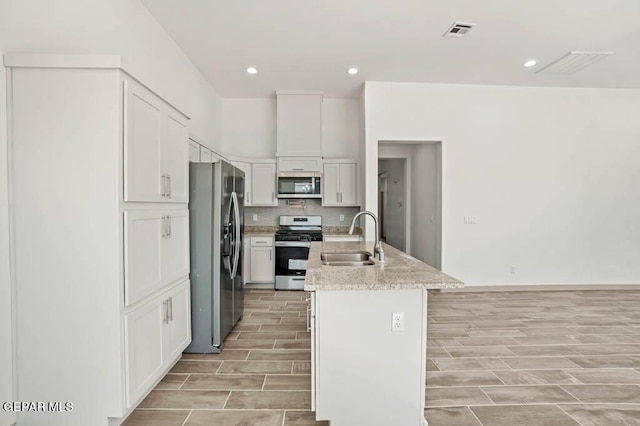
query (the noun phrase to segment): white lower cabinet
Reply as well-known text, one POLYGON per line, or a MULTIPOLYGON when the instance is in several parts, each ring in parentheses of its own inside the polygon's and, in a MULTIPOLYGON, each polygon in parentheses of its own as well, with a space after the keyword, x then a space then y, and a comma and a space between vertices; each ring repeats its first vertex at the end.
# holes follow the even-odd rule
POLYGON ((165 358, 170 363, 178 357, 190 342, 191 338, 190 292, 190 282, 186 281, 163 295, 161 298, 165 298, 167 306, 167 315, 163 337, 163 351, 165 358))
POLYGON ((152 386, 160 377, 163 372, 173 363, 191 340, 190 323, 190 282, 187 280, 160 295, 129 313, 125 315, 126 369, 127 407, 131 408, 152 386))
POLYGON ((164 363, 163 350, 162 346, 163 342, 165 307, 159 298, 144 305, 125 316, 126 362, 127 394, 127 408, 131 407, 135 401, 144 395, 153 384, 158 375, 162 373, 164 363))
POLYGON ((250 272, 251 282, 258 283, 275 283, 275 256, 274 237, 251 237, 250 258, 250 272))
POLYGON ((243 285, 245 285, 249 282, 251 282, 251 255, 250 244, 251 238, 244 238, 243 245, 243 285))
POLYGON ((125 243, 124 247, 125 261, 125 304, 129 306, 165 286, 189 274, 189 221, 188 210, 146 210, 142 211, 124 211, 124 225, 125 243))

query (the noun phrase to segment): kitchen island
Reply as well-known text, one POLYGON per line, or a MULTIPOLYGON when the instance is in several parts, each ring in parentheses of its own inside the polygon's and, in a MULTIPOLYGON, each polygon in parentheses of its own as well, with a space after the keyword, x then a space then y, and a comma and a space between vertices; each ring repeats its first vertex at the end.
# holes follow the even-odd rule
POLYGON ((424 413, 426 370, 427 314, 427 289, 462 288, 461 282, 426 264, 390 246, 383 243, 386 260, 383 264, 371 256, 372 264, 359 266, 336 266, 323 264, 321 254, 372 252, 373 242, 313 242, 310 249, 304 289, 311 293, 308 317, 312 348, 312 407, 318 420, 329 420, 333 426, 361 425, 425 425, 424 413))

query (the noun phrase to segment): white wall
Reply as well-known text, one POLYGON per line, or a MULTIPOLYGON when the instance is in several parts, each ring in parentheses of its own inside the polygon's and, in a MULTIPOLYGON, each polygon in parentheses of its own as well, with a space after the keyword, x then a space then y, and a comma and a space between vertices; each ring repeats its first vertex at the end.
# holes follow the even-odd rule
MULTIPOLYGON (((222 100, 222 149, 225 154, 230 156, 264 158, 274 158, 276 150, 276 98, 227 98, 222 100)), ((359 110, 358 99, 335 99, 325 98, 323 102, 322 115, 322 149, 324 157, 339 158, 359 158, 359 139, 358 118, 359 110)))
POLYGON ((438 163, 437 152, 438 146, 434 144, 415 144, 413 148, 412 165, 411 169, 412 175, 411 197, 412 201, 411 230, 414 237, 411 241, 412 245, 411 255, 435 267, 439 267, 439 239, 440 227, 438 197, 439 192, 438 163))
POLYGON ((220 150, 220 97, 172 39, 138 0, 3 0, 0 4, 0 38, 4 52, 55 53, 97 53, 122 55, 125 68, 134 76, 191 117, 190 129, 212 148, 220 150))
MULTIPOLYGON (((0 66, 0 402, 13 401, 13 371, 12 316, 12 312, 10 280, 8 206, 7 180, 6 111, 6 97, 5 68, 0 66)), ((0 409, 0 425, 5 426, 15 421, 15 415, 0 409)), ((4 39, 0 36, 0 43, 4 43, 4 39)), ((4 47, 0 44, 0 49, 4 47)))
POLYGON ((513 284, 615 284, 640 283, 640 224, 640 198, 636 196, 640 181, 640 169, 636 161, 640 156, 640 125, 637 119, 640 103, 640 89, 580 89, 381 83, 367 83, 365 88, 366 166, 366 208, 376 209, 378 140, 442 141, 443 218, 442 269, 470 285, 513 284), (476 216, 478 225, 463 225, 464 215, 476 216), (516 268, 516 274, 509 273, 512 266, 516 268))
MULTIPOLYGON (((183 53, 138 0, 1 0, 0 5, 0 52, 63 53, 101 53, 122 55, 126 69, 144 83, 191 116, 190 128, 201 140, 214 149, 220 150, 220 97, 183 53)), ((5 68, 0 66, 0 401, 12 401, 11 358, 11 339, 9 267, 9 255, 7 183, 6 97, 5 68)), ((0 409, 0 426, 8 425, 16 419, 13 415, 0 409)))
POLYGON ((276 98, 224 98, 222 102, 221 136, 223 153, 228 156, 264 158, 274 158, 276 150, 276 98))

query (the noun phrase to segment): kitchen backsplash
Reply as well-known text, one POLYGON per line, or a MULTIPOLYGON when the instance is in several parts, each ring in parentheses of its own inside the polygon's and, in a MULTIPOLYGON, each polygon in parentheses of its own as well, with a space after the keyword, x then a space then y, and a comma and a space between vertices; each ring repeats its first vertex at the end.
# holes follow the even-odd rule
MULTIPOLYGON (((278 207, 245 207, 245 225, 250 226, 277 226, 279 223, 279 215, 321 215, 323 226, 350 226, 352 220, 356 213, 360 211, 360 207, 322 207, 320 199, 305 199, 305 208, 287 205, 287 200, 280 199, 278 207), (258 220, 253 222, 253 214, 257 214, 258 220), (344 215, 344 221, 340 222, 340 215, 344 215)), ((293 202, 298 202, 301 200, 296 200, 293 202)))

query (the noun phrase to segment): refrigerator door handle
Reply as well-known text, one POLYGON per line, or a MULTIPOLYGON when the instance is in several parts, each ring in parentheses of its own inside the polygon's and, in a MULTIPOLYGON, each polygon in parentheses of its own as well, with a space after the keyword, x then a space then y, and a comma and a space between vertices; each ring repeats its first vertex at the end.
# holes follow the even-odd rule
POLYGON ((239 261, 240 247, 241 242, 240 239, 240 219, 238 201, 237 195, 235 191, 231 195, 232 201, 234 220, 234 238, 233 245, 234 249, 233 254, 233 264, 232 268, 231 279, 235 278, 237 273, 237 269, 239 261))

